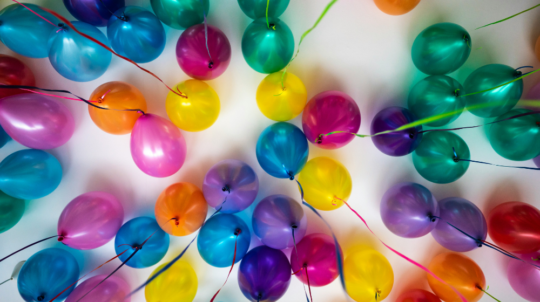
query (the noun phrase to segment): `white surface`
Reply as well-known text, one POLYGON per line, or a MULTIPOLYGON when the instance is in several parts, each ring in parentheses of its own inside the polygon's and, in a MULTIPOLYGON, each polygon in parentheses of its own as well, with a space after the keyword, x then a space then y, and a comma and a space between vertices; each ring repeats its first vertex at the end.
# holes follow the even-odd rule
MULTIPOLYGON (((153 215, 154 204, 160 192, 174 182, 187 181, 201 187, 205 172, 219 160, 233 158, 245 161, 254 168, 260 179, 260 190, 256 203, 269 194, 283 193, 300 199, 294 182, 272 178, 262 170, 255 159, 255 143, 261 131, 273 122, 263 116, 256 105, 255 92, 264 75, 253 71, 245 62, 241 53, 241 37, 250 20, 241 11, 235 0, 212 0, 208 21, 224 31, 230 40, 233 54, 229 69, 219 78, 209 82, 220 96, 222 109, 217 122, 208 130, 198 133, 184 132, 188 147, 187 161, 178 173, 166 179, 151 178, 139 170, 131 159, 129 148, 130 135, 116 136, 105 133, 93 124, 84 104, 65 100, 76 120, 76 132, 67 144, 50 152, 61 161, 65 175, 57 190, 45 198, 28 202, 24 217, 14 228, 0 235, 0 257, 27 244, 56 233, 56 224, 60 213, 67 203, 80 194, 94 190, 110 192, 121 200, 125 208, 125 221, 141 215, 153 215)), ((504 18, 538 3, 532 0, 424 0, 409 14, 397 17, 387 15, 379 11, 371 0, 340 0, 330 11, 317 29, 306 38, 299 56, 289 69, 304 81, 310 98, 321 91, 333 89, 345 92, 357 100, 362 116, 361 133, 368 133, 371 120, 378 111, 390 105, 405 106, 409 87, 424 76, 415 69, 409 56, 414 37, 424 28, 434 23, 445 21, 461 24, 472 36, 474 50, 464 67, 454 74, 461 83, 473 69, 489 63, 502 63, 515 67, 538 64, 533 52, 534 43, 540 31, 540 8, 501 24, 478 30, 473 28, 504 18)), ((471 200, 486 213, 498 203, 519 200, 540 208, 538 178, 540 172, 499 168, 472 164, 464 176, 453 184, 437 185, 424 180, 415 170, 410 155, 394 159, 379 152, 369 139, 358 138, 342 149, 326 151, 310 145, 310 158, 323 155, 337 159, 345 165, 353 177, 353 191, 349 203, 365 218, 376 233, 388 244, 425 265, 444 249, 429 235, 419 239, 406 239, 395 236, 384 227, 379 214, 379 202, 386 189, 400 181, 414 181, 426 186, 440 199, 456 195, 471 200)), ((33 69, 39 87, 66 89, 87 98, 99 84, 114 80, 129 82, 139 88, 148 101, 148 111, 166 117, 165 98, 168 91, 156 80, 128 63, 115 57, 106 74, 95 81, 84 83, 71 82, 57 74, 46 59, 29 59, 15 55, 33 69)), ((384 248, 345 206, 335 211, 322 213, 332 226, 345 252, 351 245, 362 244, 375 248, 389 259, 395 274, 394 288, 386 301, 394 301, 406 288, 429 288, 424 272, 384 248)), ((506 276, 507 258, 486 247, 467 253, 483 270, 492 294, 504 302, 524 301, 511 289, 506 276)), ((195 301, 208 301, 222 284, 229 269, 211 267, 202 260, 194 243, 184 257, 196 269, 199 287, 195 301)), ((328 1, 324 0, 292 0, 282 19, 290 26, 297 43, 301 34, 312 25, 328 1)), ((144 65, 171 86, 188 78, 176 63, 175 46, 181 31, 166 28, 168 40, 164 53, 155 61, 144 65)), ((472 159, 505 164, 516 164, 500 157, 491 148, 482 128, 458 132, 471 148, 472 159)), ((113 241, 98 249, 84 252, 68 249, 79 259, 82 272, 87 272, 114 255, 113 241)), ((0 279, 7 279, 14 265, 43 248, 63 245, 51 241, 31 248, 0 264, 0 279)), ((314 301, 347 301, 337 280, 327 287, 312 288, 314 301)), ((237 284, 237 265, 216 301, 246 301, 237 284)), ((133 288, 142 283, 157 266, 145 269, 122 268, 118 275, 128 279, 133 288)), ((281 301, 301 301, 305 299, 300 281, 293 277, 289 289, 281 301)), ((22 302, 14 281, 0 287, 0 301, 22 302)), ((171 237, 171 246, 162 263, 176 256, 193 237, 171 237)), ((29 0, 70 16, 60 0, 29 0)), ((308 213, 309 233, 328 231, 312 213, 308 213)), ((466 112, 452 126, 481 124, 480 119, 466 112)), ((12 142, 0 150, 0 159, 22 148, 18 143, 12 142)), ((126 0, 127 4, 151 8, 148 0, 126 0)), ((115 260, 97 273, 108 273, 121 263, 115 260)), ((239 215, 249 222, 254 205, 239 215)), ((533 76, 526 80, 526 90, 536 82, 533 76)), ((0 45, 0 53, 14 55, 6 47, 0 45)), ((142 290, 132 301, 145 301, 142 290)), ((12 3, 8 0, 2 0, 1 8, 12 3)), ((301 127, 301 117, 291 121, 301 127)), ((259 245, 258 239, 252 239, 252 247, 259 245)), ((485 295, 481 301, 494 301, 485 295)))

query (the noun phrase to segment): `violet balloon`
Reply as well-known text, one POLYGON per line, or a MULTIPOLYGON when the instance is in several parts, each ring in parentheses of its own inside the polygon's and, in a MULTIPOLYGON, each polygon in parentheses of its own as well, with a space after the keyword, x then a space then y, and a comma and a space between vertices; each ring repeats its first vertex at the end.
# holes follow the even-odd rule
POLYGON ((108 275, 97 275, 86 280, 76 287, 71 293, 65 301, 66 302, 95 302, 99 301, 104 302, 130 302, 132 298, 126 297, 130 292, 130 285, 123 279, 114 275, 109 278, 97 287, 98 283, 105 279, 108 275), (82 300, 81 298, 86 294, 87 294, 82 300))
POLYGON ((533 158, 533 161, 535 165, 539 168, 540 168, 540 156, 536 156, 538 157, 533 158))
POLYGON ((94 26, 106 26, 113 12, 125 6, 125 0, 63 0, 65 6, 72 15, 79 20, 90 24, 94 26))
MULTIPOLYGON (((422 130, 422 126, 418 126, 404 130, 372 137, 372 140, 377 148, 382 152, 391 156, 403 156, 413 152, 420 143, 423 134, 418 132, 422 130)), ((415 121, 416 117, 408 109, 400 107, 395 106, 382 109, 374 118, 371 125, 371 135, 389 130, 393 130, 415 121)))
POLYGON ((520 255, 524 262, 516 260, 510 260, 508 267, 507 274, 510 285, 517 294, 526 300, 532 302, 540 302, 540 270, 532 265, 538 265, 537 261, 531 260, 540 258, 540 253, 539 252, 520 255))

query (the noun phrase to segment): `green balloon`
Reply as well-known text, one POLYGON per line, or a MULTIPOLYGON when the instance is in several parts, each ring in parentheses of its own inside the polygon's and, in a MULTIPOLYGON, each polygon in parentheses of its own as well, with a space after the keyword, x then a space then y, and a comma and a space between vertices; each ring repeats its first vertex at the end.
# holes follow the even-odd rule
POLYGON ((413 154, 413 162, 415 167, 419 174, 427 180, 436 183, 442 184, 454 182, 462 176, 467 170, 469 166, 469 161, 458 161, 458 159, 470 159, 470 152, 466 143, 457 135, 450 132, 436 131, 425 134, 421 142, 413 154), (457 156, 457 159, 454 156, 454 148, 457 156))
POLYGON ((416 67, 422 72, 431 75, 440 75, 450 73, 456 70, 463 65, 469 56, 471 51, 472 41, 468 32, 462 27, 453 23, 439 23, 428 27, 417 36, 412 47, 412 60, 416 67))
POLYGON ((8 230, 17 224, 22 217, 25 209, 25 201, 10 196, 1 191, 0 192, 0 234, 8 230))
POLYGON ((167 25, 175 29, 184 30, 192 26, 204 22, 203 7, 204 3, 204 13, 208 15, 210 6, 208 0, 151 0, 151 4, 154 12, 161 21, 167 25))
POLYGON ((459 93, 462 89, 461 83, 450 77, 444 75, 428 76, 416 84, 410 91, 408 99, 408 107, 418 119, 422 119, 451 112, 455 112, 455 114, 427 124, 427 126, 436 127, 443 126, 457 119, 463 110, 465 103, 464 99, 459 97, 459 93))
MULTIPOLYGON (((493 124, 490 127, 488 137, 492 147, 499 155, 507 159, 517 161, 524 161, 534 158, 540 154, 540 114, 533 114, 493 124)), ((532 111, 527 109, 514 109, 496 119, 501 120, 532 111)))
MULTIPOLYGON (((496 117, 504 114, 511 110, 517 103, 521 97, 523 89, 523 81, 519 80, 499 88, 465 97, 467 107, 474 106, 483 106, 485 107, 474 109, 468 109, 473 114, 485 118, 496 117)), ((509 66, 498 64, 489 64, 479 68, 469 75, 464 84, 464 94, 474 93, 495 87, 520 77, 522 73, 509 66)))
MULTIPOLYGON (((262 17, 266 17, 267 0, 238 0, 238 3, 243 12, 249 17, 253 19, 261 18, 262 17)), ((270 0, 268 7, 268 17, 277 17, 281 16, 288 6, 290 0, 270 0)))
POLYGON ((294 50, 294 37, 288 26, 284 22, 277 18, 269 18, 270 29, 267 25, 266 18, 258 18, 249 25, 244 33, 242 40, 242 51, 245 59, 249 66, 258 72, 268 74, 276 72, 282 69, 288 64, 292 57, 294 50), (273 28, 275 25, 275 31, 273 28))

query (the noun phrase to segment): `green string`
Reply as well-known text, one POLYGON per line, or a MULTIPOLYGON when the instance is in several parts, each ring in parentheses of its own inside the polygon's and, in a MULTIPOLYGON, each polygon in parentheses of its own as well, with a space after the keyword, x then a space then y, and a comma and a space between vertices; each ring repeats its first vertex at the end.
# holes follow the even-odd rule
POLYGON ((266 15, 266 20, 267 26, 270 30, 270 28, 272 29, 275 30, 275 26, 274 24, 271 28, 269 24, 268 12, 269 10, 269 6, 270 0, 267 0, 266 15))
POLYGON ((476 92, 470 93, 464 95, 460 95, 459 97, 463 97, 473 95, 482 93, 490 91, 507 85, 520 80, 526 77, 539 71, 540 71, 540 69, 538 69, 533 71, 532 71, 522 75, 522 76, 519 77, 510 81, 494 87, 484 90, 476 92))
MULTIPOLYGON (((490 294, 485 290, 481 288, 481 287, 477 285, 476 287, 480 290, 486 294, 490 297, 494 299, 495 301, 502 302, 490 294)), ((489 289, 489 285, 488 288, 486 289, 489 289)))
POLYGON ((530 8, 518 13, 503 19, 486 25, 476 28, 476 30, 482 28, 499 23, 500 23, 515 17, 519 15, 529 11, 535 8, 540 6, 540 4, 539 4, 530 8))

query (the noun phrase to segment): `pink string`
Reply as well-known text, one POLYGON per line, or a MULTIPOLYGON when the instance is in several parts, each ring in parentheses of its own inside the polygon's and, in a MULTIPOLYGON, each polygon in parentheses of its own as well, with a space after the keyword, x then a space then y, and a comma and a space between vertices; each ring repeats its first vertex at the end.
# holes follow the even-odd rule
POLYGON ((33 13, 37 16, 44 20, 50 24, 56 27, 60 27, 59 26, 53 23, 49 20, 40 15, 25 5, 21 3, 16 0, 11 0, 21 5, 33 13))
MULTIPOLYGON (((77 101, 82 101, 82 100, 74 98, 72 98, 61 96, 50 94, 39 92, 33 90, 20 88, 18 89, 22 90, 38 94, 42 95, 55 97, 65 99, 77 101)), ((91 102, 97 102, 95 101, 88 101, 91 102)))

